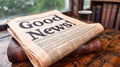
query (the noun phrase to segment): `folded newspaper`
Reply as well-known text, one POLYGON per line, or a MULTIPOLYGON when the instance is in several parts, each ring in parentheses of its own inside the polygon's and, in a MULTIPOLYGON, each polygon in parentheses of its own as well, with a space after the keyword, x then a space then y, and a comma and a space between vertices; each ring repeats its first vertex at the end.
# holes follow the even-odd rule
POLYGON ((90 24, 85 23, 81 21, 67 16, 62 14, 62 13, 56 10, 53 10, 48 12, 34 15, 19 17, 9 21, 7 24, 8 24, 9 28, 8 30, 10 33, 17 41, 24 50, 24 51, 30 60, 34 67, 47 67, 59 60, 61 59, 70 53, 75 50, 83 44, 85 43, 103 31, 104 29, 102 25, 98 23, 90 24))

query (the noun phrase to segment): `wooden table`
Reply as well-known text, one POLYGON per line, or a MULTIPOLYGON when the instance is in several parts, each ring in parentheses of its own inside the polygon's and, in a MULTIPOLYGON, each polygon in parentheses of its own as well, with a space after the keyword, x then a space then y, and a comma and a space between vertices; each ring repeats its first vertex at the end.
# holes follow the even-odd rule
MULTIPOLYGON (((101 42, 102 46, 100 51, 96 53, 91 53, 83 55, 78 55, 68 56, 64 58, 52 65, 50 66, 53 67, 120 67, 120 31, 106 30, 104 32, 97 36, 101 42)), ((0 67, 12 67, 10 66, 17 67, 32 67, 32 64, 30 62, 26 62, 16 63, 12 64, 8 61, 6 52, 7 48, 8 45, 11 38, 10 36, 8 37, 7 37, 0 39, 0 67)), ((8 32, 3 32, 6 33, 8 32)), ((0 34, 1 36, 1 32, 0 34)))

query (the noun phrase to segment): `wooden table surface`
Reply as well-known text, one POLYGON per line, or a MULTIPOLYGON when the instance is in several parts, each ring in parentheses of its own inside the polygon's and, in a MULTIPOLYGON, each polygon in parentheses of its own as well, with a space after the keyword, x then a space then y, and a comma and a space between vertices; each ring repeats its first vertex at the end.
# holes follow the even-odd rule
MULTIPOLYGON (((96 37, 101 41, 102 46, 100 51, 96 53, 91 53, 83 55, 78 55, 68 56, 64 58, 52 65, 50 66, 53 67, 120 67, 120 33, 119 31, 115 31, 107 30, 105 31, 96 37)), ((7 48, 7 47, 11 38, 7 32, 8 31, 3 31, 5 32, 1 32, 0 35, 0 67, 13 67, 11 66, 16 67, 32 67, 32 64, 29 62, 13 63, 15 64, 10 63, 7 58, 7 52, 6 54, 7 48), (4 36, 6 35, 5 39, 3 36, 1 39, 1 36, 5 35, 4 36)))

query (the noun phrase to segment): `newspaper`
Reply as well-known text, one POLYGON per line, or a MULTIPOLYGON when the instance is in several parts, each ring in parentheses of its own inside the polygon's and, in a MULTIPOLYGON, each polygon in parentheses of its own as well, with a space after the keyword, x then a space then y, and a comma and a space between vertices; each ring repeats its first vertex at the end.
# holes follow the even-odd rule
POLYGON ((8 24, 10 28, 8 30, 13 37, 17 40, 20 45, 24 50, 26 54, 29 58, 31 62, 34 66, 35 67, 47 67, 59 60, 61 59, 70 53, 75 50, 83 44, 85 43, 103 31, 104 29, 102 25, 98 23, 90 24, 85 23, 81 21, 67 16, 62 14, 62 13, 56 10, 52 10, 54 11, 51 11, 44 13, 33 15, 21 17, 19 17, 9 21, 7 24, 8 24))

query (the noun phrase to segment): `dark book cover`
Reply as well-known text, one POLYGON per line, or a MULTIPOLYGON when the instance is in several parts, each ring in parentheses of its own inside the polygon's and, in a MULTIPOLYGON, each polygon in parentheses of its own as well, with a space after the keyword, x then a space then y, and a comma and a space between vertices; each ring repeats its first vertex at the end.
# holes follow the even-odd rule
POLYGON ((119 8, 116 21, 115 28, 117 30, 119 30, 120 26, 120 6, 119 4, 119 8))
POLYGON ((108 24, 110 29, 113 29, 114 24, 116 19, 117 7, 118 9, 118 4, 113 4, 113 5, 110 18, 109 23, 110 24, 108 24))
POLYGON ((112 3, 108 3, 108 6, 106 16, 105 24, 105 28, 108 28, 109 24, 110 17, 112 12, 111 13, 112 9, 112 3))
POLYGON ((105 22, 106 16, 108 5, 107 3, 103 3, 103 7, 102 14, 101 23, 104 27, 105 26, 105 22))
POLYGON ((96 9, 96 22, 99 22, 100 24, 101 20, 102 9, 102 5, 96 5, 97 9, 96 7, 97 11, 96 9))
POLYGON ((92 21, 96 22, 95 21, 96 17, 96 5, 93 5, 92 10, 93 14, 92 12, 92 21))

